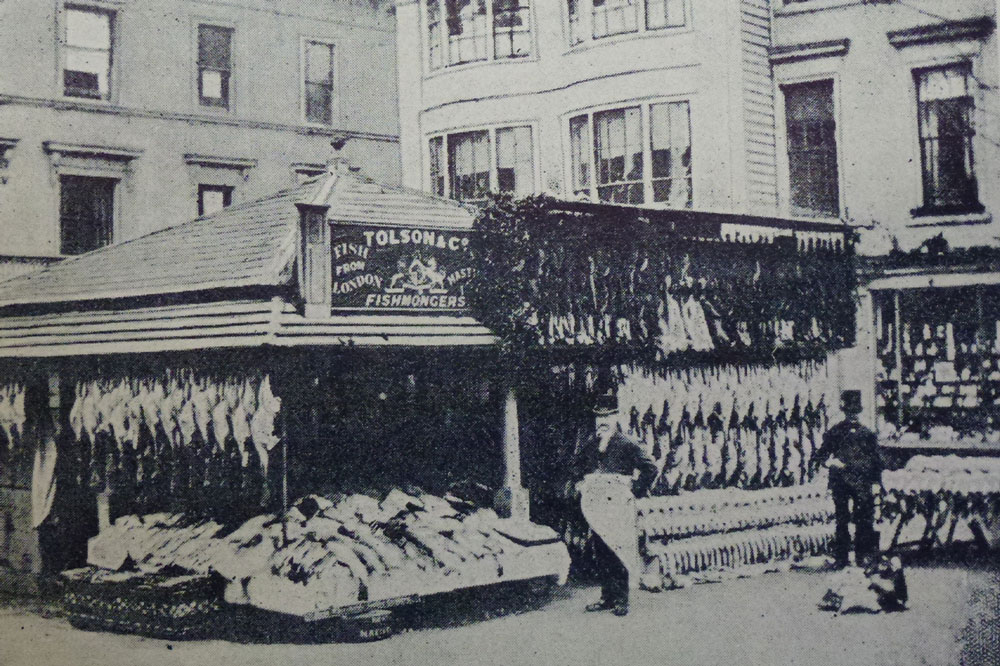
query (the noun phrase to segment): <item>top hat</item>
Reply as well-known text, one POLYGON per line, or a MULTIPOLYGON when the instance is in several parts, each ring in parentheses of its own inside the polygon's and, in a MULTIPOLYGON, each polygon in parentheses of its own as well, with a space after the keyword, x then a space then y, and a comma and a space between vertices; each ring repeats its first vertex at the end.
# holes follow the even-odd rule
POLYGON ((618 413, 618 401, 617 396, 613 393, 609 392, 598 396, 593 407, 593 412, 595 416, 603 416, 612 415, 618 413))
POLYGON ((844 413, 851 414, 857 414, 863 411, 861 395, 861 390, 846 390, 841 392, 841 408, 844 413))

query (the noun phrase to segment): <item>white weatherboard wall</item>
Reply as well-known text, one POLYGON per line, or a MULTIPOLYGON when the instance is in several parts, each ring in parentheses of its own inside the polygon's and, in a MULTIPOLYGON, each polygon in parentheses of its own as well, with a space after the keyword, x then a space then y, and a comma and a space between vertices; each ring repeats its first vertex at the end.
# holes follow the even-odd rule
POLYGON ((691 109, 694 206, 698 210, 774 212, 776 199, 772 112, 766 107, 772 91, 768 81, 766 0, 690 0, 687 6, 689 20, 686 28, 604 38, 570 47, 566 34, 565 2, 539 0, 532 3, 533 51, 531 58, 450 66, 432 72, 428 69, 421 9, 417 0, 397 0, 397 46, 399 53, 400 133, 404 185, 429 190, 427 137, 438 133, 512 124, 529 124, 533 127, 538 191, 567 196, 568 118, 581 110, 622 106, 638 100, 689 100, 691 109))

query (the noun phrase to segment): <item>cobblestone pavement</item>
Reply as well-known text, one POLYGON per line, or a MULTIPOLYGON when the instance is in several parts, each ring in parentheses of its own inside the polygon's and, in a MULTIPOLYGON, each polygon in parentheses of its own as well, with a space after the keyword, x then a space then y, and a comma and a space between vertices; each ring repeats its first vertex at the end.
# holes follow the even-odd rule
POLYGON ((455 626, 438 626, 408 631, 379 642, 364 644, 245 644, 222 641, 175 642, 77 630, 46 606, 0 605, 0 665, 59 664, 114 666, 223 663, 272 665, 325 664, 563 664, 575 666, 637 664, 727 665, 734 666, 801 664, 971 666, 1000 664, 1000 566, 952 567, 935 566, 908 569, 911 609, 895 614, 833 616, 816 608, 828 581, 826 574, 784 573, 660 593, 636 593, 629 617, 584 613, 582 608, 598 594, 594 588, 565 588, 538 610, 455 626))

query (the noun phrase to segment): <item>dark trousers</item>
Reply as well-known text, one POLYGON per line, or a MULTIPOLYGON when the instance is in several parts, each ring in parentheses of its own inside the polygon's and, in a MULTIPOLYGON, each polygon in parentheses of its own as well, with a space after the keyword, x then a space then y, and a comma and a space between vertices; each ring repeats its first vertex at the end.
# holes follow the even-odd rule
POLYGON ((609 605, 628 604, 629 599, 628 572, 625 566, 614 552, 598 535, 594 534, 595 556, 598 574, 601 580, 602 590, 601 601, 609 605))
POLYGON ((867 558, 877 555, 879 545, 878 536, 874 528, 874 497, 869 487, 861 487, 841 481, 833 481, 830 486, 834 501, 836 525, 834 555, 839 562, 847 562, 851 544, 849 529, 849 522, 853 521, 855 525, 855 538, 854 547, 857 565, 864 565, 867 558))

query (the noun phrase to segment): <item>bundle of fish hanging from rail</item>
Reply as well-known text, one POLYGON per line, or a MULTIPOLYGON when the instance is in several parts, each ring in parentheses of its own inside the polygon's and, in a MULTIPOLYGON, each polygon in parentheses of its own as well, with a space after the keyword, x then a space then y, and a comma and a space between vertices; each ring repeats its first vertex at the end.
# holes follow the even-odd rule
POLYGON ((970 495, 1000 494, 1000 458, 988 457, 964 457, 956 455, 926 456, 919 455, 910 459, 902 469, 883 472, 882 480, 883 486, 887 495, 910 495, 920 493, 970 495))
POLYGON ((666 541, 718 533, 752 529, 763 529, 784 524, 806 525, 833 520, 833 505, 824 483, 821 481, 791 488, 777 488, 757 490, 724 489, 716 490, 702 490, 677 496, 654 497, 638 499, 636 504, 639 529, 648 541, 657 540, 666 541))
POLYGON ((91 565, 119 566, 126 561, 147 568, 175 566, 201 573, 215 571, 227 579, 226 600, 299 616, 373 600, 432 594, 512 580, 551 576, 565 580, 569 567, 569 554, 555 532, 546 527, 499 518, 496 513, 449 494, 444 498, 424 493, 409 494, 395 488, 381 502, 359 493, 334 500, 312 495, 302 498, 283 514, 254 517, 227 535, 211 522, 182 527, 183 517, 126 517, 91 541, 91 565))
POLYGON ((835 377, 823 362, 805 362, 796 364, 768 366, 729 366, 675 370, 657 374, 622 368, 623 382, 617 391, 625 419, 621 426, 643 443, 662 469, 652 493, 669 494, 699 489, 733 487, 749 489, 789 486, 809 482, 816 473, 813 457, 831 420, 828 405, 836 394, 835 377))
POLYGON ((678 496, 645 498, 636 501, 638 523, 645 547, 647 580, 662 580, 667 586, 679 584, 680 576, 691 576, 694 582, 713 580, 720 574, 741 576, 774 569, 777 563, 817 556, 827 552, 833 537, 833 505, 824 483, 820 481, 801 486, 748 491, 736 489, 703 490, 678 496))
POLYGON ((281 439, 273 432, 282 401, 273 394, 269 375, 253 375, 225 378, 198 376, 192 371, 180 371, 144 378, 84 381, 77 384, 75 400, 69 415, 70 425, 78 441, 89 443, 94 476, 102 474, 105 462, 98 453, 99 438, 103 436, 113 443, 119 459, 127 453, 142 462, 136 465, 139 474, 158 469, 157 459, 165 447, 173 451, 190 450, 203 457, 211 453, 229 455, 231 447, 238 451, 242 467, 248 467, 252 452, 266 476, 271 452, 281 439))
POLYGON ((12 449, 23 440, 26 420, 25 401, 25 387, 18 383, 0 385, 0 431, 5 439, 8 450, 12 449))
POLYGON ((834 537, 834 526, 828 522, 805 526, 783 525, 759 531, 753 530, 706 535, 653 546, 648 552, 646 580, 661 580, 665 587, 682 586, 689 582, 714 582, 732 577, 744 577, 791 568, 793 562, 822 556, 829 553, 834 537))

